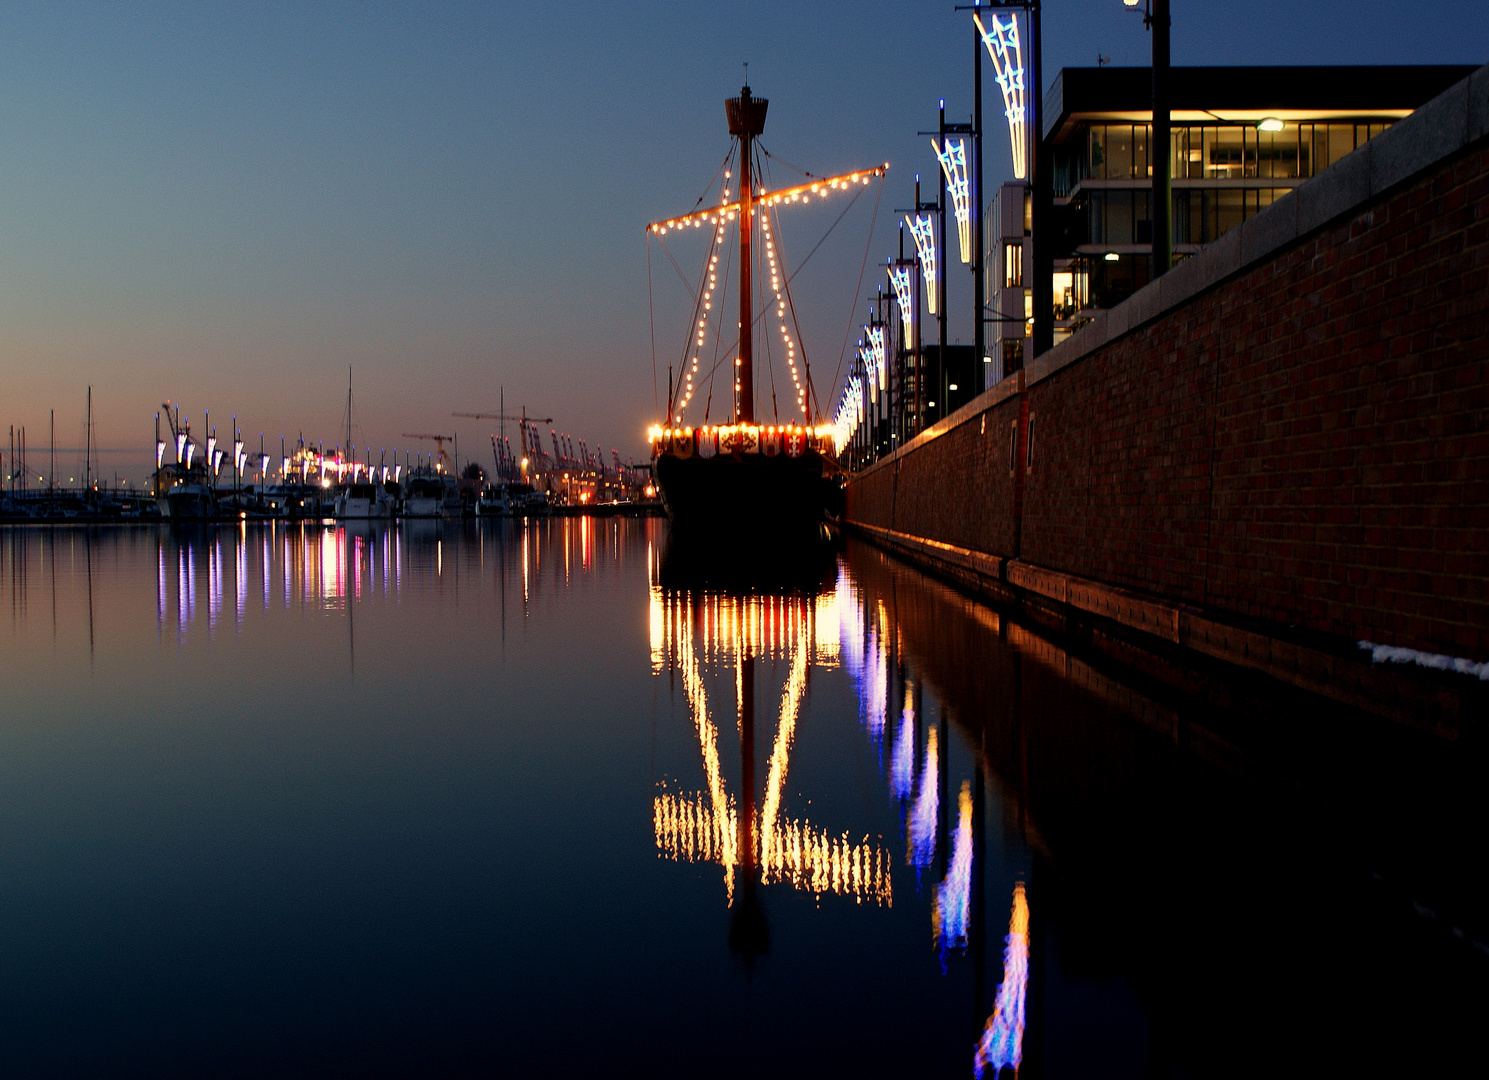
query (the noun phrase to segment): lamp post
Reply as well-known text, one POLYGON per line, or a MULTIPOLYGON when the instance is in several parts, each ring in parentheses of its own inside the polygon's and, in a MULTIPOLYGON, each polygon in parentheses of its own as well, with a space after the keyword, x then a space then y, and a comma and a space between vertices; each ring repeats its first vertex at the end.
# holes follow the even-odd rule
MULTIPOLYGON (((1152 33, 1152 114, 1149 155, 1153 170, 1152 189, 1152 277, 1159 276, 1172 266, 1172 220, 1170 102, 1169 82, 1170 66, 1170 20, 1168 0, 1144 0, 1144 24, 1152 33)), ((1129 10, 1137 10, 1139 0, 1122 0, 1129 10)))

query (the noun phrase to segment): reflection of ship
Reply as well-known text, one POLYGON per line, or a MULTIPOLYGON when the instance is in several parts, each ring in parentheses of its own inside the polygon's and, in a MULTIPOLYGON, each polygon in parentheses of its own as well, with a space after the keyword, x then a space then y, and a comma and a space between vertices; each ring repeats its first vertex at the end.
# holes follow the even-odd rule
POLYGON ((809 203, 831 193, 865 187, 888 166, 770 191, 766 189, 756 140, 763 130, 768 103, 745 88, 725 103, 730 133, 736 141, 721 176, 718 202, 709 208, 649 225, 649 233, 663 243, 668 232, 706 228, 712 238, 699 289, 695 296, 683 374, 670 388, 665 423, 650 429, 656 479, 669 515, 677 527, 756 532, 813 528, 841 495, 840 471, 835 461, 833 428, 815 426, 816 405, 791 301, 783 255, 775 240, 775 208, 784 203, 809 203), (763 358, 771 365, 773 337, 782 369, 770 372, 770 421, 755 407, 755 322, 754 294, 756 273, 780 331, 764 333, 763 358), (731 420, 722 426, 707 424, 711 388, 705 399, 704 425, 694 427, 682 420, 690 401, 723 363, 733 375, 731 420), (739 320, 735 328, 724 315, 722 300, 732 268, 736 272, 739 320), (783 417, 778 414, 775 388, 788 380, 792 391, 783 417), (699 369, 710 333, 717 339, 714 362, 707 373, 699 369), (730 197, 737 168, 737 198, 730 197))
POLYGON ((824 589, 820 561, 808 558, 806 567, 785 576, 810 583, 808 588, 752 591, 737 587, 727 592, 692 586, 711 577, 696 561, 663 557, 652 592, 650 621, 653 671, 673 669, 681 680, 701 751, 705 789, 696 792, 664 791, 653 798, 654 829, 659 852, 675 860, 716 862, 723 867, 731 914, 730 946, 747 957, 767 950, 768 929, 756 886, 781 883, 815 895, 834 894, 877 905, 892 906, 891 856, 887 848, 865 836, 855 842, 850 833, 829 830, 787 812, 785 801, 790 757, 810 666, 836 660, 838 647, 836 600, 829 575, 824 589), (779 699, 773 743, 763 784, 756 787, 754 734, 758 672, 779 661, 788 669, 779 699), (710 700, 709 675, 735 688, 736 727, 740 735, 740 797, 729 794, 720 747, 719 706, 710 700))

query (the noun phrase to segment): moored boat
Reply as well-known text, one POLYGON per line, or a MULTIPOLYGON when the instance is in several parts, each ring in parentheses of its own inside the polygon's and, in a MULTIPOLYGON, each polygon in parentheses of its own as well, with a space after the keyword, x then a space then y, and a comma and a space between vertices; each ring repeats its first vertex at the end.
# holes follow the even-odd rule
POLYGON ((393 502, 384 485, 372 482, 345 484, 338 492, 334 504, 334 516, 340 519, 381 519, 391 517, 393 502))
MULTIPOLYGON (((679 531, 702 530, 718 541, 755 533, 816 529, 842 496, 842 472, 836 461, 836 427, 816 422, 817 409, 788 287, 789 278, 775 233, 777 206, 808 202, 864 186, 885 173, 888 165, 771 191, 763 185, 756 141, 763 130, 768 102, 752 95, 748 85, 725 105, 729 131, 734 143, 720 182, 718 202, 708 208, 647 226, 659 240, 674 231, 707 229, 711 239, 700 290, 695 296, 682 378, 669 383, 666 419, 649 430, 656 482, 669 517, 679 531), (684 419, 695 394, 713 377, 699 367, 710 334, 717 340, 715 370, 733 371, 730 422, 718 426, 706 422, 713 391, 705 397, 705 423, 693 425, 684 419), (754 327, 770 313, 776 317, 770 333, 783 369, 770 372, 770 419, 763 419, 756 407, 754 327), (722 301, 731 268, 737 283, 738 323, 725 317, 722 301), (785 420, 779 413, 774 385, 787 378, 792 391, 785 420), (769 303, 757 317, 753 303, 757 268, 769 303)), ((771 347, 762 356, 770 364, 771 347)))

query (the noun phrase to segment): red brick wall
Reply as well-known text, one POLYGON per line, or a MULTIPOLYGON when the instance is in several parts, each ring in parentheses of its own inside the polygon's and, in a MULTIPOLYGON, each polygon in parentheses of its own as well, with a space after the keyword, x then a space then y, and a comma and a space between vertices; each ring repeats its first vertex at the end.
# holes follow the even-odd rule
POLYGON ((1015 481, 1008 478, 1007 425, 1019 408, 1018 396, 989 410, 985 437, 976 416, 942 437, 911 446, 901 459, 892 521, 889 510, 895 465, 880 466, 848 489, 850 518, 1242 616, 1340 636, 1489 659, 1489 276, 1489 151, 1483 144, 1039 382, 1024 395, 1033 432, 1032 467, 1023 481, 1022 521, 1015 514, 1015 481))
POLYGON ((1008 556, 1016 552, 1016 478, 1010 474, 1009 444, 1010 425, 1018 421, 1022 402, 1017 395, 991 407, 930 442, 925 449, 903 455, 898 462, 881 464, 850 485, 847 495, 849 520, 864 521, 976 550, 1008 556), (956 498, 947 498, 947 491, 956 491, 956 498))

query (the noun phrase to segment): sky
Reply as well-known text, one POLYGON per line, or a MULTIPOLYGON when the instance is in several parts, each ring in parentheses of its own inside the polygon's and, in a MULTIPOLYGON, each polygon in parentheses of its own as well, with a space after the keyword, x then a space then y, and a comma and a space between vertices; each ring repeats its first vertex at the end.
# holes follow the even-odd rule
MULTIPOLYGON (((971 114, 972 26, 949 2, 772 3, 726 4, 379 3, 72 3, 0 4, 0 437, 25 424, 33 467, 40 463, 55 409, 59 480, 80 468, 88 386, 105 470, 141 481, 152 466, 154 415, 168 398, 199 428, 206 409, 223 437, 234 413, 247 439, 340 441, 351 369, 359 447, 432 449, 404 433, 458 433, 462 456, 488 460, 491 421, 453 420, 450 413, 526 409, 574 437, 641 459, 655 408, 652 323, 661 388, 688 332, 686 293, 655 250, 649 280, 644 224, 691 209, 729 148, 722 100, 739 92, 745 61, 754 92, 772 101, 763 144, 778 159, 822 175, 890 162, 885 184, 860 197, 793 285, 807 355, 825 405, 843 346, 864 318, 917 173, 936 178, 928 138, 941 97, 953 121, 971 114)), ((1425 0, 1418 4, 1174 0, 1174 64, 1469 64, 1489 62, 1489 23, 1478 0, 1425 0)), ((1046 80, 1063 66, 1146 66, 1149 36, 1118 0, 1051 0, 1044 14, 1046 80)), ((789 267, 825 234, 847 201, 783 218, 781 243, 789 267)), ((986 190, 1011 176, 996 87, 985 64, 986 190)), ((952 279, 951 311, 967 310, 951 340, 971 341, 970 275, 952 279)), ((679 237, 671 251, 690 275, 703 263, 703 247, 679 237)))

